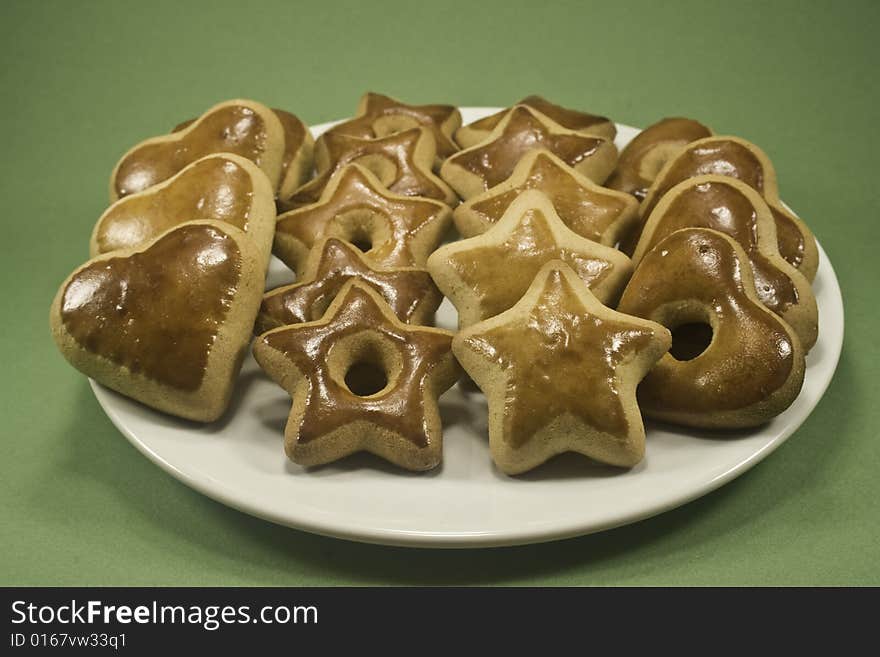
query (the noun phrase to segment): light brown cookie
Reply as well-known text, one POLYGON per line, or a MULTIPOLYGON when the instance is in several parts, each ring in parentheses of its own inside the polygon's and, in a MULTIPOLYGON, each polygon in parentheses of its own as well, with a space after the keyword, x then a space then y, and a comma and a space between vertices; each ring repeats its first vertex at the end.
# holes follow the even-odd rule
POLYGON ((433 134, 425 128, 414 128, 380 138, 365 139, 334 133, 325 133, 318 138, 315 149, 316 177, 298 189, 288 198, 282 199, 279 208, 286 211, 317 202, 329 182, 336 173, 349 164, 358 164, 375 175, 384 186, 399 195, 424 197, 452 204, 459 200, 445 182, 433 174, 432 167, 437 152, 433 134))
POLYGON ((558 453, 573 451, 612 465, 630 467, 642 460, 645 449, 645 433, 636 399, 636 385, 670 346, 669 332, 659 324, 619 313, 602 305, 582 281, 564 262, 550 261, 538 273, 527 292, 514 307, 497 316, 464 329, 453 339, 453 351, 461 364, 486 395, 489 409, 489 443, 494 463, 506 474, 517 474, 532 469, 558 453))
POLYGON ((198 219, 222 221, 240 228, 252 238, 262 254, 262 260, 267 263, 271 250, 275 226, 274 192, 264 173, 250 160, 228 153, 221 153, 207 156, 191 164, 170 178, 141 192, 124 197, 109 207, 96 222, 90 241, 90 253, 92 257, 111 251, 138 247, 176 225, 198 219))
MULTIPOLYGON (((640 215, 644 221, 667 191, 683 180, 699 175, 712 174, 724 175, 736 178, 757 190, 766 200, 774 216, 780 254, 809 280, 813 281, 818 265, 818 251, 813 234, 803 221, 783 207, 779 198, 776 172, 768 157, 759 147, 741 138, 729 136, 713 136, 692 142, 681 148, 673 158, 669 160, 657 176, 640 208, 640 215)), ((635 235, 623 249, 629 252, 634 247, 639 235, 635 235)))
POLYGON ((328 132, 366 139, 387 136, 416 127, 423 127, 431 132, 436 144, 438 162, 460 149, 452 138, 454 133, 461 125, 461 115, 458 109, 451 105, 434 104, 430 105, 408 105, 388 96, 368 91, 360 100, 356 116, 331 128, 328 132))
MULTIPOLYGON (((307 181, 313 173, 314 163, 313 151, 314 147, 314 139, 309 129, 296 115, 281 109, 271 108, 282 125, 284 136, 284 148, 280 178, 276 194, 280 198, 286 198, 296 189, 307 181)), ((172 132, 178 132, 190 126, 196 119, 191 119, 176 125, 172 132)))
MULTIPOLYGON (((530 95, 514 105, 526 106, 539 113, 565 128, 585 134, 592 134, 612 140, 616 137, 616 125, 607 118, 575 110, 568 109, 550 102, 538 95, 530 95)), ((462 148, 469 148, 486 139, 492 131, 514 107, 511 107, 471 123, 459 129, 455 134, 455 139, 462 148)))
POLYGON ((615 170, 605 183, 606 187, 633 195, 640 201, 644 199, 650 186, 663 166, 681 147, 693 141, 713 135, 711 129, 692 119, 675 117, 664 119, 647 127, 631 140, 621 152, 615 170))
POLYGON ((381 268, 405 267, 423 267, 428 256, 438 245, 452 220, 452 210, 441 202, 424 198, 415 198, 392 193, 371 173, 358 165, 350 165, 341 169, 330 179, 318 202, 280 215, 277 219, 274 247, 274 253, 301 277, 305 274, 305 266, 309 251, 322 237, 334 237, 353 243, 364 251, 368 261, 381 268))
POLYGON ((459 233, 466 238, 483 233, 498 222, 513 200, 523 192, 532 189, 546 193, 563 222, 577 234, 607 246, 614 246, 622 235, 637 219, 638 202, 629 195, 601 187, 579 173, 547 150, 533 150, 524 155, 507 180, 459 205, 454 211, 453 218, 459 233))
POLYGON ((538 272, 549 260, 560 260, 570 266, 600 300, 612 303, 616 301, 632 272, 631 261, 619 251, 584 238, 571 231, 560 219, 548 197, 540 191, 530 190, 520 194, 497 224, 481 235, 444 245, 428 258, 427 267, 438 286, 458 309, 460 326, 465 327, 509 309, 522 297, 538 272))
POLYGON ((294 284, 276 288, 265 294, 255 328, 256 335, 280 326, 318 320, 346 283, 351 280, 358 280, 378 291, 397 317, 405 323, 430 324, 443 297, 426 270, 409 267, 401 267, 385 270, 377 269, 368 262, 361 251, 349 243, 335 238, 327 238, 315 245, 308 260, 302 280, 294 284))
POLYGON ((741 246, 729 236, 707 228, 687 228, 671 233, 642 258, 617 308, 621 311, 656 321, 672 330, 673 340, 670 354, 665 355, 639 386, 639 404, 645 416, 691 426, 715 428, 739 428, 763 424, 788 408, 801 390, 805 369, 803 346, 790 326, 761 303, 756 291, 749 258, 741 246))
POLYGON ((809 281, 779 254, 773 216, 767 204, 757 191, 737 179, 725 176, 709 175, 687 179, 667 192, 656 206, 648 219, 633 257, 636 267, 647 253, 666 237, 677 230, 690 227, 710 228, 727 234, 739 243, 747 253, 755 280, 757 293, 762 303, 785 320, 795 331, 805 351, 809 351, 816 342, 818 331, 818 309, 809 281))
POLYGON ((262 335, 254 344, 254 355, 265 372, 291 395, 292 407, 285 431, 285 450, 291 461, 308 466, 328 463, 358 451, 368 451, 409 470, 429 470, 440 463, 442 455, 442 429, 437 399, 457 380, 460 371, 450 349, 452 333, 439 329, 402 324, 377 292, 359 281, 350 281, 333 302, 321 320, 275 329, 262 335))
POLYGON ((266 174, 274 190, 279 184, 285 142, 283 126, 274 112, 267 107, 254 101, 237 99, 218 104, 208 110, 189 126, 181 131, 148 139, 138 144, 125 153, 114 168, 110 180, 110 199, 112 203, 124 196, 143 191, 171 177, 193 162, 209 154, 224 152, 236 154, 251 160, 266 174))
POLYGON ((603 182, 615 167, 617 151, 612 140, 568 130, 526 106, 518 105, 506 114, 486 139, 478 144, 453 155, 444 162, 440 171, 441 176, 456 192, 462 199, 467 200, 501 183, 511 175, 519 160, 531 150, 543 148, 553 153, 584 176, 598 183, 603 182))
POLYGON ((259 268, 260 255, 251 238, 234 226, 223 222, 199 221, 177 225, 143 246, 100 255, 77 269, 61 286, 49 312, 52 334, 60 351, 75 368, 102 384, 158 410, 184 418, 205 422, 216 420, 228 405, 234 382, 247 348, 263 290, 264 271, 259 268))

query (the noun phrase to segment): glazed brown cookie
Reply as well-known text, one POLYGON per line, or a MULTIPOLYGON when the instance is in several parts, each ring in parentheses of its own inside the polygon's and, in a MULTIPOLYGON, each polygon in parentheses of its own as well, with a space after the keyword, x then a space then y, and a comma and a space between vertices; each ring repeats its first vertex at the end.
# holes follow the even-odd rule
POLYGON ((176 225, 198 219, 222 221, 242 229, 253 239, 267 264, 270 255, 275 226, 274 192, 268 180, 261 170, 249 160, 233 154, 222 153, 207 156, 191 164, 169 179, 144 191, 124 197, 109 207, 96 222, 90 242, 91 257, 115 250, 138 247, 176 225))
POLYGON ((656 206, 648 219, 633 257, 636 266, 650 250, 666 237, 679 229, 691 227, 711 228, 727 234, 739 243, 747 253, 755 280, 757 293, 762 303, 785 320, 795 331, 805 351, 809 351, 816 342, 818 331, 818 309, 810 284, 802 274, 781 257, 778 250, 774 220, 769 208, 758 192, 735 178, 713 175, 687 179, 667 192, 656 206))
POLYGON ((446 160, 441 167, 441 176, 464 201, 501 183, 510 176, 520 159, 532 150, 542 148, 551 152, 583 175, 597 183, 602 183, 613 170, 617 157, 617 152, 612 140, 569 130, 525 106, 520 105, 513 108, 498 124, 486 140, 473 147, 458 152, 446 160))
MULTIPOLYGON (((715 136, 695 141, 680 149, 674 158, 670 159, 656 178, 640 208, 640 214, 643 220, 649 216, 654 207, 666 192, 680 182, 694 176, 710 174, 724 175, 736 178, 757 190, 766 200, 774 216, 780 254, 809 280, 813 281, 818 265, 818 251, 813 234, 803 221, 783 207, 779 199, 776 173, 772 164, 764 152, 754 144, 740 138, 728 136, 715 136)), ((637 235, 625 247, 630 253, 637 240, 637 235)))
POLYGON ((254 344, 254 355, 267 374, 291 395, 292 407, 285 431, 285 451, 294 462, 308 466, 331 462, 358 451, 368 451, 409 470, 429 470, 440 463, 442 455, 442 430, 437 398, 457 380, 460 371, 450 350, 452 333, 439 329, 406 325, 398 320, 378 292, 358 281, 351 281, 333 302, 321 320, 276 329, 262 335, 254 344))
POLYGON ((802 345, 790 326, 761 303, 756 291, 749 258, 741 246, 729 236, 707 228, 686 228, 670 234, 644 256, 626 289, 618 307, 620 311, 653 320, 672 330, 673 339, 671 353, 664 356, 639 386, 639 406, 646 416, 690 426, 717 428, 735 428, 755 426, 767 422, 790 406, 801 390, 805 366, 802 345))
POLYGON ((596 185, 547 150, 533 150, 523 156, 507 180, 459 205, 454 211, 453 218, 459 233, 466 238, 481 234, 496 224, 513 201, 523 192, 532 189, 540 191, 548 196, 563 222, 577 234, 607 246, 614 246, 629 227, 637 221, 638 202, 627 194, 612 191, 596 185))
POLYGON ((280 209, 285 211, 317 202, 331 179, 339 170, 350 164, 358 164, 376 176, 382 184, 393 192, 405 196, 416 196, 434 199, 449 204, 457 203, 457 197, 444 181, 433 174, 432 167, 436 153, 436 144, 430 131, 423 128, 414 128, 377 139, 363 139, 335 133, 325 133, 318 138, 315 149, 317 176, 294 192, 289 198, 281 200, 280 209))
MULTIPOLYGON (((308 127, 294 114, 277 108, 271 108, 283 127, 284 136, 284 148, 280 178, 276 194, 280 198, 286 198, 309 179, 312 173, 314 165, 313 149, 314 145, 314 139, 308 127)), ((172 132, 178 132, 190 126, 196 119, 191 119, 176 125, 172 132)))
POLYGON ((53 302, 50 315, 52 334, 61 353, 75 368, 102 384, 158 410, 184 418, 205 422, 216 420, 226 408, 247 346, 262 294, 264 277, 256 245, 243 231, 225 222, 199 221, 177 225, 141 247, 120 250, 96 257, 77 269, 61 286, 53 302))
POLYGON ((641 131, 637 136, 630 141, 620 154, 616 169, 605 183, 606 187, 633 195, 640 201, 644 199, 650 186, 665 163, 683 146, 693 141, 712 135, 712 131, 707 127, 694 120, 686 118, 665 118, 641 131))
POLYGON ((301 281, 294 284, 277 288, 265 294, 255 328, 256 335, 281 326, 318 320, 345 284, 351 280, 359 280, 378 291, 397 317, 405 323, 429 324, 443 297, 426 270, 408 267, 380 270, 373 267, 366 259, 361 251, 349 243, 333 238, 327 238, 317 244, 312 251, 301 281))
MULTIPOLYGON (((616 135, 616 126, 608 118, 566 108, 556 105, 537 95, 531 95, 518 102, 515 106, 525 106, 541 114, 565 128, 585 134, 591 134, 613 140, 616 135)), ((457 130, 455 137, 459 145, 463 148, 469 148, 486 139, 492 131, 514 107, 511 107, 471 123, 457 130)))
POLYGON ((458 310, 460 327, 465 327, 511 308, 524 294, 540 269, 550 260, 562 260, 588 285, 594 295, 604 302, 615 302, 632 273, 632 264, 626 256, 617 250, 586 239, 569 230, 556 213, 548 197, 540 191, 530 190, 520 194, 497 224, 481 235, 444 245, 428 258, 427 267, 441 291, 449 298, 458 310))
POLYGON ((367 139, 388 136, 411 128, 422 127, 432 132, 436 145, 438 162, 460 149, 452 138, 454 133, 461 125, 461 115, 456 107, 449 105, 408 105, 387 96, 368 91, 360 100, 356 116, 331 128, 327 132, 367 139))
POLYGON ((124 196, 143 191, 171 177, 193 162, 207 155, 220 152, 236 154, 251 160, 265 173, 274 189, 279 183, 285 143, 284 130, 280 121, 273 111, 258 102, 246 100, 233 100, 215 105, 188 127, 178 132, 145 140, 128 151, 115 166, 110 179, 110 199, 112 203, 124 196))
POLYGON ((335 237, 355 244, 364 251, 368 261, 381 268, 405 267, 424 267, 428 255, 436 248, 452 220, 451 209, 441 202, 423 198, 414 198, 392 193, 371 173, 357 165, 349 165, 336 173, 330 180, 317 203, 282 214, 277 219, 274 248, 275 254, 300 277, 304 275, 307 256, 314 244, 324 237, 335 237))
POLYGON ((558 453, 574 451, 605 463, 629 468, 642 460, 645 449, 645 433, 636 399, 636 385, 670 346, 669 332, 659 324, 619 313, 602 305, 573 271, 561 261, 551 261, 540 270, 525 295, 509 311, 464 329, 454 337, 453 351, 461 364, 486 395, 489 409, 489 443, 494 463, 506 474, 517 474, 530 470, 558 453))

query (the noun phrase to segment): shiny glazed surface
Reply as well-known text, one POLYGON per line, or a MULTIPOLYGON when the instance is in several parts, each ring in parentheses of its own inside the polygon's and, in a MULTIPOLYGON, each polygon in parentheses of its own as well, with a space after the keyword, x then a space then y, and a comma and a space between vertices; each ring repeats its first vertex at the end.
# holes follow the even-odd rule
POLYGON ((114 187, 119 197, 142 191, 169 178, 194 161, 212 153, 229 152, 242 156, 259 164, 265 148, 266 130, 262 118, 247 106, 227 106, 201 116, 198 125, 189 132, 180 134, 178 139, 146 144, 128 153, 118 167, 114 181, 114 187))
POLYGON ((507 191, 473 203, 471 209, 482 216, 485 221, 493 223, 498 221, 516 197, 524 191, 532 189, 544 192, 551 200, 560 217, 570 229, 582 236, 604 244, 603 237, 610 226, 615 223, 626 208, 625 204, 619 199, 584 186, 568 171, 563 169, 545 153, 538 153, 524 182, 507 191))
POLYGON ((400 195, 425 197, 443 201, 446 197, 445 191, 427 174, 434 157, 434 152, 429 153, 426 159, 426 169, 415 161, 415 151, 422 137, 422 129, 415 128, 378 139, 363 139, 337 134, 326 134, 319 137, 326 149, 329 165, 313 179, 298 190, 282 204, 282 209, 290 209, 317 202, 323 190, 333 175, 347 164, 358 163, 372 171, 388 189, 400 195))
POLYGON ((176 175, 169 185, 152 193, 122 199, 112 206, 102 218, 96 237, 99 253, 138 246, 150 240, 175 225, 197 219, 212 219, 226 222, 247 231, 253 193, 250 175, 234 161, 218 156, 197 162, 176 175))
POLYGON ((481 319, 496 315, 513 306, 524 294, 543 265, 551 260, 558 259, 569 265, 588 286, 595 286, 606 280, 615 268, 612 262, 559 244, 550 228, 549 219, 539 209, 525 212, 516 227, 501 243, 468 247, 465 241, 453 244, 446 262, 468 288, 472 289, 478 300, 481 319))
POLYGON ((649 346, 655 338, 652 331, 626 323, 597 317, 585 310, 566 279, 557 269, 549 275, 538 301, 525 320, 492 328, 466 338, 467 347, 485 359, 499 366, 504 371, 506 384, 503 413, 504 439, 512 448, 523 446, 536 433, 561 416, 571 414, 592 428, 625 439, 630 429, 622 403, 617 371, 621 364, 632 358, 634 352, 649 346))
POLYGON ((261 333, 274 327, 318 320, 345 284, 352 279, 357 279, 370 286, 380 293, 400 321, 410 322, 418 312, 433 312, 443 298, 427 271, 412 269, 401 269, 390 271, 378 271, 369 266, 355 247, 345 242, 330 238, 324 244, 319 263, 313 276, 304 282, 270 291, 265 295, 261 306, 257 332, 261 333))
POLYGON ((599 148, 606 143, 606 139, 570 133, 555 134, 539 119, 530 111, 522 107, 516 107, 511 112, 501 135, 489 142, 458 153, 452 156, 449 161, 480 177, 484 182, 484 190, 502 182, 511 175, 516 164, 525 153, 536 148, 545 148, 556 155, 570 166, 574 166, 598 152, 599 148))
POLYGON ((778 313, 798 302, 798 291, 791 279, 762 255, 758 248, 757 210, 749 199, 733 186, 718 182, 704 182, 680 191, 656 224, 649 241, 644 246, 646 252, 675 231, 683 228, 694 227, 710 228, 729 235, 743 247, 749 257, 759 298, 765 306, 778 313))
MULTIPOLYGON (((794 365, 794 348, 791 337, 780 320, 746 295, 744 273, 749 271, 749 262, 741 262, 730 238, 712 231, 696 228, 677 231, 657 245, 640 263, 629 284, 618 307, 619 311, 662 322, 664 308, 694 302, 704 309, 713 329, 713 340, 700 355, 688 361, 679 361, 667 355, 651 371, 639 387, 639 401, 643 408, 674 412, 707 413, 738 410, 760 402, 785 384, 794 365)), ((675 328, 675 324, 666 320, 667 328, 675 328)))
POLYGON ((449 354, 451 347, 451 334, 434 330, 410 327, 400 328, 390 323, 374 300, 362 288, 351 286, 336 314, 325 322, 292 326, 263 336, 259 342, 282 353, 308 381, 308 397, 297 431, 299 443, 307 443, 351 422, 366 421, 395 432, 418 447, 426 447, 430 440, 423 402, 428 377, 437 361, 449 354), (353 394, 344 383, 331 375, 328 359, 334 346, 341 340, 361 333, 369 333, 395 348, 402 366, 385 388, 376 394, 365 397, 353 394))
POLYGON ((437 145, 437 155, 443 159, 460 149, 441 128, 457 110, 454 106, 441 104, 421 105, 407 105, 384 95, 368 92, 363 102, 365 106, 362 114, 331 128, 328 132, 366 139, 384 137, 404 129, 420 126, 430 130, 434 137, 437 145))
POLYGON ((642 131, 621 151, 616 169, 605 184, 606 187, 631 194, 641 201, 647 194, 648 189, 667 160, 677 148, 695 140, 710 136, 712 131, 695 120, 684 118, 665 118, 642 131))
MULTIPOLYGON (((538 95, 531 95, 519 101, 516 105, 526 105, 540 112, 565 128, 578 131, 602 124, 611 124, 610 120, 605 117, 575 110, 568 109, 550 102, 538 95)), ((499 124, 510 109, 506 109, 469 124, 469 127, 481 130, 490 131, 499 124)))
POLYGON ((64 327, 82 348, 155 381, 185 391, 194 391, 201 385, 210 352, 235 296, 241 273, 241 254, 234 240, 214 227, 186 225, 170 232, 141 253, 97 261, 78 271, 68 283, 62 297, 61 314, 64 327))
POLYGON ((358 167, 350 166, 340 172, 338 182, 330 198, 320 203, 288 212, 278 217, 276 232, 290 235, 311 248, 321 237, 335 237, 352 242, 369 238, 372 247, 367 251, 370 262, 383 267, 417 266, 421 264, 411 251, 411 244, 418 231, 444 210, 436 204, 420 199, 403 200, 390 197, 374 186, 358 167))

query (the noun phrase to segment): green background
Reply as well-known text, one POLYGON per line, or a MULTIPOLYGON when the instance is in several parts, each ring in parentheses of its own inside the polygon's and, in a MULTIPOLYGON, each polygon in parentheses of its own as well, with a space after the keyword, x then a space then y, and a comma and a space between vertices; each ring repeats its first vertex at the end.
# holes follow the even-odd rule
POLYGON ((880 584, 880 463, 877 326, 878 238, 877 37, 880 3, 874 2, 489 2, 196 2, 6 2, 0 3, 2 252, 2 458, 0 462, 0 584, 87 584, 276 585, 377 584, 880 584), (778 168, 782 195, 811 225, 836 267, 845 298, 847 335, 839 368, 827 395, 801 429, 766 461, 728 486, 673 512, 616 531, 544 545, 479 551, 421 551, 347 543, 277 527, 221 506, 181 485, 138 454, 103 415, 83 377, 65 364, 50 339, 46 314, 57 284, 86 257, 90 228, 107 204, 107 177, 118 157, 131 145, 230 97, 249 97, 293 111, 310 124, 350 115, 363 90, 381 91, 411 102, 441 101, 464 105, 503 105, 531 92, 638 127, 667 115, 693 115, 721 132, 742 135, 765 147, 778 168))

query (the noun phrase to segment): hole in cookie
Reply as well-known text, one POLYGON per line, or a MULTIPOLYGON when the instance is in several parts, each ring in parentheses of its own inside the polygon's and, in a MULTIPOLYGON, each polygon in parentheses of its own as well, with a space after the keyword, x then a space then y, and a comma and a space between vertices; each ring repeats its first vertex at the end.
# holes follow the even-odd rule
POLYGON ((712 341, 713 333, 712 327, 708 323, 700 322, 696 323, 685 323, 680 325, 672 330, 672 343, 670 352, 673 357, 680 361, 692 360, 704 352, 712 341))
POLYGON ((352 238, 351 243, 354 246, 362 252, 366 253, 372 249, 372 241, 368 235, 357 235, 352 238))
POLYGON ((377 364, 364 361, 354 363, 350 366, 344 378, 345 383, 348 388, 353 394, 364 397, 376 394, 385 388, 388 384, 388 379, 383 369, 377 364))
POLYGON ((368 154, 357 158, 351 161, 368 170, 376 176, 384 186, 388 187, 396 181, 398 176, 397 164, 386 156, 378 154, 368 154))
POLYGON ((364 209, 356 209, 337 215, 328 229, 327 235, 347 241, 364 253, 368 252, 379 246, 386 245, 392 238, 391 224, 388 217, 379 213, 364 209))

